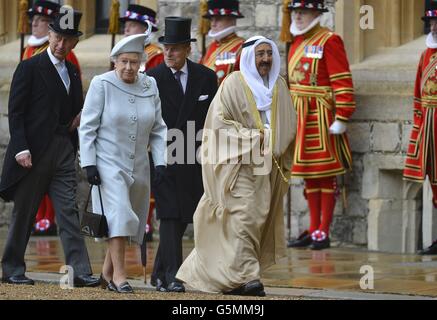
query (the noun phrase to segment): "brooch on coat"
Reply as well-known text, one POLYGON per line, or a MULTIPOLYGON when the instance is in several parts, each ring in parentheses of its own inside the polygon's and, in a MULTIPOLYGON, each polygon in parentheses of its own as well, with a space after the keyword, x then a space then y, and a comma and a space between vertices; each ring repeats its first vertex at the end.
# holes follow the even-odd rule
POLYGON ((152 84, 151 80, 149 78, 145 78, 147 79, 143 80, 142 84, 143 86, 143 92, 147 91, 151 86, 152 84))

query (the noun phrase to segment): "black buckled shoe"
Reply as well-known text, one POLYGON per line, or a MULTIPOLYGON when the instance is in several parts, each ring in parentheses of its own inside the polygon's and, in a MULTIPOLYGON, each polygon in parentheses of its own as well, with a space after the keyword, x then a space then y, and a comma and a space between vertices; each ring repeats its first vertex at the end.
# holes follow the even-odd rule
POLYGON ((168 292, 172 292, 183 293, 185 292, 185 288, 183 284, 177 281, 170 283, 166 288, 168 292))
POLYGON ((232 295, 251 296, 258 296, 263 297, 266 295, 265 293, 263 284, 258 280, 253 280, 239 287, 223 294, 228 295, 232 295))
POLYGON ((2 282, 7 284, 20 285, 35 285, 34 280, 31 279, 26 277, 25 275, 18 275, 20 276, 16 276, 6 277, 2 278, 2 282))
POLYGON ((101 288, 105 290, 108 289, 110 291, 116 291, 116 290, 110 280, 109 283, 103 276, 103 274, 101 274, 100 277, 100 284, 101 288))
POLYGON ((420 251, 419 254, 424 255, 436 255, 437 253, 437 240, 433 242, 432 245, 427 248, 420 251))
POLYGON ((304 231, 297 239, 288 241, 287 246, 289 248, 298 248, 307 247, 312 244, 312 239, 310 234, 308 231, 304 231))
POLYGON ((134 293, 133 289, 127 281, 119 285, 121 286, 117 286, 113 281, 110 281, 108 288, 109 288, 110 285, 112 287, 116 290, 112 290, 118 293, 124 293, 128 294, 130 293, 134 293))
POLYGON ((330 248, 330 241, 329 237, 328 237, 321 241, 312 241, 312 242, 309 247, 312 250, 321 250, 325 249, 330 248))
POLYGON ((96 287, 101 285, 101 280, 98 278, 93 277, 90 275, 81 275, 74 278, 74 287, 96 287))

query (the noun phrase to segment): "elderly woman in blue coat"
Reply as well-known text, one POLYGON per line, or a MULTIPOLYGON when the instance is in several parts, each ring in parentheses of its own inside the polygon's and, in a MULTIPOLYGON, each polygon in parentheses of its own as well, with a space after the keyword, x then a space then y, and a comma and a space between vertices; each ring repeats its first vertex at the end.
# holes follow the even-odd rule
MULTIPOLYGON (((144 43, 148 34, 141 34, 127 37, 119 42, 111 51, 111 58, 115 65, 115 70, 95 77, 92 81, 85 100, 79 131, 81 159, 81 166, 86 169, 89 184, 100 185, 104 212, 108 222, 109 235, 108 247, 101 275, 102 287, 121 293, 130 293, 134 291, 127 281, 125 266, 125 252, 126 240, 130 239, 139 244, 143 241, 149 205, 150 189, 150 173, 148 153, 149 146, 155 166, 155 180, 162 179, 166 163, 166 145, 167 128, 161 116, 161 104, 155 79, 138 72, 140 66, 147 58, 144 53, 144 43)), ((100 201, 97 188, 92 189, 93 212, 101 212, 100 201)))

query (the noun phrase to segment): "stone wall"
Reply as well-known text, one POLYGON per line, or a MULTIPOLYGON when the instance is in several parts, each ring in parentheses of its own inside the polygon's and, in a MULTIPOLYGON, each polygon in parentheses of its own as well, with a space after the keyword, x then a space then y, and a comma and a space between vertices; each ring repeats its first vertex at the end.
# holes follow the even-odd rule
MULTIPOLYGON (((397 106, 401 105, 404 111, 410 104, 410 98, 395 96, 389 97, 366 95, 357 96, 359 106, 363 105, 370 106, 365 109, 358 108, 356 114, 349 127, 350 138, 353 151, 354 163, 353 171, 344 178, 346 189, 347 206, 343 207, 342 195, 340 196, 336 209, 332 231, 333 239, 343 243, 356 244, 367 244, 367 220, 369 200, 363 198, 362 181, 364 169, 364 155, 371 153, 391 153, 398 154, 405 150, 410 126, 408 122, 409 116, 407 111, 399 113, 397 106), (374 114, 376 119, 371 119, 374 114)), ((238 20, 238 33, 245 38, 258 34, 277 40, 279 35, 282 16, 282 1, 262 0, 241 0, 241 10, 246 18, 238 20)), ((303 196, 303 183, 299 180, 292 180, 291 197, 291 236, 295 237, 308 226, 309 221, 307 204, 303 196)), ((198 17, 198 1, 186 0, 174 0, 170 1, 160 1, 159 11, 161 28, 164 23, 164 16, 177 15, 193 17, 193 36, 196 36, 198 17)), ((0 167, 9 137, 7 121, 7 97, 9 89, 9 81, 3 79, 0 83, 0 167)), ((336 0, 327 0, 330 12, 324 15, 323 24, 333 29, 335 12, 334 4, 336 0)), ((12 206, 0 202, 0 226, 6 223, 12 206)), ((82 195, 86 188, 86 184, 80 183, 81 195, 79 201, 83 202, 82 195)), ((197 51, 193 50, 193 60, 197 60, 200 55, 197 51)), ((284 44, 278 42, 283 57, 285 49, 284 44)), ((90 79, 85 79, 84 83, 88 83, 90 79)))

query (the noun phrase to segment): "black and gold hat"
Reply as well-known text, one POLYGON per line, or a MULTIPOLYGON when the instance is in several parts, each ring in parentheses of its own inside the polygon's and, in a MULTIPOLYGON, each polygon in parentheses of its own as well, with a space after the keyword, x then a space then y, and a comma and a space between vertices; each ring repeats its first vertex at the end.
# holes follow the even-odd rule
POLYGON ((34 5, 27 11, 28 17, 32 18, 36 15, 40 15, 48 17, 52 19, 55 19, 58 14, 59 14, 60 6, 59 4, 49 1, 35 1, 34 5))
POLYGON ((290 10, 299 9, 307 9, 314 10, 322 12, 328 12, 328 9, 325 7, 324 0, 295 0, 291 1, 288 7, 290 10))
POLYGON ((244 17, 239 10, 239 0, 210 0, 207 2, 208 8, 208 12, 202 17, 209 19, 215 16, 227 16, 237 18, 244 18, 244 17))

